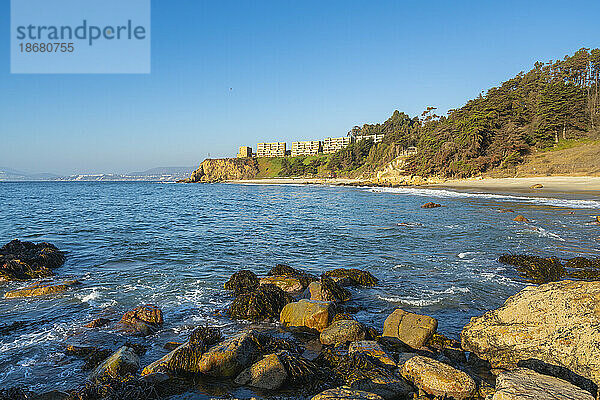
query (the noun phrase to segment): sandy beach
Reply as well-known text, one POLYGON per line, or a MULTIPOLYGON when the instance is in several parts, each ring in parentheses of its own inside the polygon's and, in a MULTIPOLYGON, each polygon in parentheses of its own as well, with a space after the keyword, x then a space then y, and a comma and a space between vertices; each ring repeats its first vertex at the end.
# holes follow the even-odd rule
MULTIPOLYGON (((440 183, 424 185, 430 187, 439 187, 461 189, 475 189, 481 191, 508 191, 563 192, 600 192, 600 177, 580 176, 540 176, 538 177, 508 178, 478 178, 459 180, 449 180, 440 183), (530 187, 537 184, 542 184, 543 188, 531 189, 530 187)), ((363 183, 367 184, 365 180, 341 178, 265 178, 263 179, 237 180, 226 181, 227 183, 242 184, 264 184, 268 185, 291 184, 349 185, 363 183)))

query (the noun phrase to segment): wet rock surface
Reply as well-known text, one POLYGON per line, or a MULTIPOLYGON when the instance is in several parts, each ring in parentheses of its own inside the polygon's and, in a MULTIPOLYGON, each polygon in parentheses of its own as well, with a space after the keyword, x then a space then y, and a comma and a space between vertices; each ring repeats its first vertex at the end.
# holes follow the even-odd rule
POLYGON ((320 340, 322 344, 326 345, 341 344, 364 339, 366 334, 365 328, 363 324, 354 320, 339 320, 332 323, 320 333, 320 340))
POLYGON ((140 368, 140 361, 138 356, 132 347, 123 346, 93 370, 89 377, 89 380, 94 381, 101 379, 105 377, 116 378, 135 373, 140 368))
POLYGON ((22 241, 16 239, 0 247, 0 281, 4 281, 25 280, 48 277, 54 274, 52 269, 57 268, 63 265, 65 261, 65 255, 53 245, 45 242, 37 243, 22 241))
POLYGON ((322 301, 346 302, 352 298, 350 292, 341 286, 332 278, 326 275, 322 275, 319 281, 311 282, 308 287, 309 296, 311 300, 322 301))
POLYGON ((287 304, 282 310, 280 314, 280 321, 285 327, 296 328, 321 332, 329 325, 335 314, 335 307, 333 302, 326 302, 302 299, 300 301, 287 304))
POLYGON ((253 321, 260 321, 274 319, 278 318, 283 308, 291 301, 291 297, 285 292, 277 286, 264 284, 266 285, 260 285, 252 291, 237 295, 230 306, 227 310, 227 314, 232 318, 239 319, 243 319, 253 321))
POLYGON ((21 289, 9 291, 3 296, 6 298, 22 298, 33 297, 48 296, 54 294, 62 293, 68 290, 75 285, 79 284, 79 282, 75 280, 65 281, 61 283, 40 282, 30 286, 21 289))
POLYGON ((288 378, 288 373, 276 354, 271 354, 266 356, 259 361, 255 363, 250 367, 242 371, 235 380, 235 383, 239 385, 247 385, 261 389, 270 390, 279 389, 288 378))
POLYGON ((198 372, 215 377, 228 378, 232 378, 236 376, 244 369, 250 366, 257 358, 260 354, 255 335, 251 332, 245 332, 226 340, 212 347, 205 353, 202 356, 198 363, 198 372))
POLYGON ((433 208, 437 208, 441 207, 441 205, 433 202, 427 202, 420 207, 422 208, 429 209, 433 208))
POLYGON ((225 282, 224 287, 227 290, 232 291, 236 295, 237 295, 254 291, 259 285, 259 279, 254 272, 247 270, 242 270, 233 274, 227 282, 225 282))
POLYGON ((339 268, 334 270, 326 271, 325 275, 333 278, 337 278, 346 279, 351 285, 358 286, 375 286, 378 282, 377 278, 367 271, 362 270, 358 269, 353 269, 339 268))
POLYGON ((383 400, 382 396, 376 395, 376 394, 350 388, 346 386, 326 390, 313 397, 312 400, 383 400))
POLYGON ((124 326, 126 330, 144 335, 148 335, 158 330, 164 324, 162 311, 158 306, 150 304, 139 306, 125 313, 121 319, 120 323, 124 326))

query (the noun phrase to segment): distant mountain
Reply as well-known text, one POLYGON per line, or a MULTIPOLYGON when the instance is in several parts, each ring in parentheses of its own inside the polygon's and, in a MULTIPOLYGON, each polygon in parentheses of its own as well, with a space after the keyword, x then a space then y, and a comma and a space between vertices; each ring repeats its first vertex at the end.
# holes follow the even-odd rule
POLYGON ((188 176, 197 168, 193 167, 158 167, 154 168, 139 172, 132 172, 125 175, 131 176, 149 176, 172 175, 183 175, 188 176))
POLYGON ((54 180, 61 177, 55 174, 49 173, 28 173, 21 171, 9 168, 0 167, 0 181, 25 181, 48 180, 54 180))
POLYGON ((66 176, 62 176, 50 173, 28 173, 8 168, 4 168, 0 167, 0 181, 176 181, 182 179, 188 178, 194 170, 194 167, 159 167, 140 172, 135 172, 124 174, 112 174, 108 173, 90 174, 77 174, 66 176))

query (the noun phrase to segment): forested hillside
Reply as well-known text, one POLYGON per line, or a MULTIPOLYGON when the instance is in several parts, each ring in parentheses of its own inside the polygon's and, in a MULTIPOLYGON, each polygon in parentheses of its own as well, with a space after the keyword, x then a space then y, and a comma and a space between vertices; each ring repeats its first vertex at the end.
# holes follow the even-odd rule
POLYGON ((383 144, 375 145, 367 141, 359 142, 333 155, 327 164, 330 171, 351 171, 359 168, 365 172, 376 169, 396 156, 402 147, 417 146, 420 153, 410 159, 406 168, 409 173, 425 176, 467 177, 496 168, 511 167, 520 163, 525 155, 537 149, 548 148, 562 141, 597 136, 600 124, 600 49, 582 49, 561 60, 544 63, 539 62, 528 72, 524 72, 470 101, 462 107, 448 112, 448 116, 437 116, 433 107, 427 108, 420 117, 411 118, 406 114, 395 111, 389 119, 381 124, 367 124, 361 127, 354 127, 351 133, 357 135, 380 133, 386 134, 383 144))

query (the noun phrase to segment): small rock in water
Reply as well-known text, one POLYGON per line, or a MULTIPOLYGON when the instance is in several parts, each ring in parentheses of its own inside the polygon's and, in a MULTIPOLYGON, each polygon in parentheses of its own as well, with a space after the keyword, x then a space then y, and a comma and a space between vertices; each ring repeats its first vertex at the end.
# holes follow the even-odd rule
POLYGON ((66 291, 73 286, 80 283, 73 279, 72 281, 66 281, 59 284, 43 283, 40 282, 22 289, 10 291, 4 294, 4 298, 15 298, 36 297, 45 296, 53 294, 61 293, 66 291))
POLYGON ((544 187, 543 184, 541 184, 537 183, 539 184, 534 184, 529 187, 531 189, 540 189, 544 187))
POLYGON ((288 373, 276 354, 271 354, 266 356, 261 360, 255 363, 250 367, 242 371, 235 380, 235 383, 239 385, 247 385, 258 388, 268 390, 274 390, 281 387, 288 377, 288 373))
POLYGON ((442 207, 441 205, 433 202, 427 202, 420 207, 422 208, 426 208, 426 209, 442 207))
POLYGON ((441 398, 452 398, 456 400, 462 400, 470 398, 475 394, 476 389, 476 385, 472 378, 465 373, 438 361, 430 358, 417 355, 411 358, 403 364, 401 371, 402 375, 420 389, 429 394, 441 398))
POLYGON ((536 256, 526 255, 518 255, 506 254, 499 257, 499 262, 517 267, 517 271, 521 277, 522 277, 533 283, 545 283, 560 280, 565 274, 565 269, 560 260, 554 257, 548 258, 544 258, 536 256))
POLYGON ((116 378, 135 373, 139 368, 140 361, 138 356, 132 348, 125 346, 123 346, 101 364, 90 374, 89 378, 91 381, 95 381, 104 377, 109 377, 116 378))
POLYGON ((98 318, 84 325, 84 327, 89 328, 97 328, 102 327, 110 323, 111 321, 110 319, 104 318, 98 318))
POLYGON ((105 349, 101 349, 96 347, 78 346, 69 345, 66 349, 65 354, 71 356, 79 357, 85 360, 85 363, 83 367, 84 370, 90 370, 95 368, 106 359, 113 353, 111 350, 105 349))
POLYGON ((156 331, 159 327, 163 325, 163 315, 161 310, 157 305, 148 304, 147 305, 139 306, 125 313, 120 322, 130 329, 143 335, 148 335, 156 331))
POLYGON ((175 342, 168 342, 164 344, 163 347, 166 350, 171 351, 184 344, 185 343, 175 342))
POLYGON ((522 215, 517 215, 513 220, 513 221, 518 222, 529 222, 529 220, 522 215))
POLYGON ((365 337, 365 327, 360 322, 353 320, 339 320, 334 322, 322 331, 320 335, 320 340, 322 344, 327 345, 342 344, 359 340, 363 340, 365 337))
POLYGON ((350 300, 351 296, 350 292, 336 283, 332 278, 326 275, 322 275, 319 282, 311 282, 308 287, 311 300, 322 301, 327 301, 344 302, 350 300))
POLYGON ((432 317, 407 312, 401 309, 396 309, 393 313, 388 316, 384 323, 384 327, 383 336, 395 337, 412 348, 417 349, 421 348, 431 337, 435 333, 438 324, 436 319, 432 317))
POLYGON ((311 281, 313 281, 317 279, 310 274, 306 272, 299 270, 293 268, 287 265, 283 264, 278 264, 269 271, 268 276, 285 276, 298 279, 301 282, 303 289, 307 287, 311 281))
POLYGON ((326 390, 314 396, 311 400, 385 400, 381 396, 371 393, 364 391, 353 389, 346 386, 326 390))
POLYGON ((354 268, 350 269, 340 268, 328 271, 324 274, 333 278, 338 278, 348 280, 351 285, 358 286, 374 286, 378 284, 378 279, 369 272, 354 268))
POLYGON ((280 316, 280 321, 285 327, 312 330, 320 332, 324 330, 330 323, 335 313, 334 302, 328 302, 309 300, 304 299, 297 302, 287 304, 282 310, 280 316))
POLYGON ((535 400, 542 399, 565 400, 594 400, 594 397, 588 392, 579 388, 564 380, 550 376, 540 374, 525 368, 518 368, 517 370, 504 372, 498 375, 496 382, 496 391, 491 400, 535 400))
POLYGON ((265 285, 269 284, 274 285, 278 287, 284 291, 290 294, 295 294, 299 293, 303 290, 303 286, 300 280, 297 278, 285 276, 270 276, 266 277, 260 278, 260 284, 265 285))

